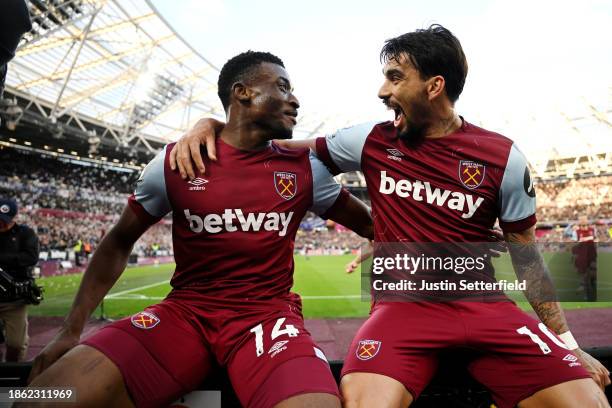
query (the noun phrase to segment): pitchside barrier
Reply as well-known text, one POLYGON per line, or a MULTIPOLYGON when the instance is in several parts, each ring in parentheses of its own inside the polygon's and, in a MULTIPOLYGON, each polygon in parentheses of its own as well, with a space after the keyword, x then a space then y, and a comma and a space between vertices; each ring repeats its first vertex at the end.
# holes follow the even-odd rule
MULTIPOLYGON (((449 350, 440 355, 440 365, 437 373, 431 383, 416 402, 411 406, 417 408, 435 408, 439 407, 456 408, 489 408, 494 406, 489 393, 485 388, 473 380, 466 368, 466 363, 473 355, 466 354, 464 350, 449 350)), ((221 372, 206 382, 197 390, 176 402, 169 407, 182 408, 200 407, 213 408, 229 408, 240 407, 227 376, 225 372, 221 372)), ((31 363, 5 363, 0 365, 0 387, 24 387, 31 368, 31 363)), ((608 369, 612 370, 612 346, 586 349, 586 351, 603 363, 608 369)), ((331 366, 335 379, 339 381, 342 361, 331 361, 331 366)), ((607 399, 612 402, 612 385, 606 388, 607 399)), ((70 403, 65 404, 69 407, 70 403)))

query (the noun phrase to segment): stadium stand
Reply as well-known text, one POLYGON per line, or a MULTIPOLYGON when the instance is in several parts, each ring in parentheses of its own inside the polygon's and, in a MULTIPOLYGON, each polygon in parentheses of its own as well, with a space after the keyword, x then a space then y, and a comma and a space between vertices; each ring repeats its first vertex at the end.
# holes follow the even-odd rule
MULTIPOLYGON (((139 173, 136 169, 115 166, 87 161, 57 157, 46 153, 0 146, 0 195, 17 197, 22 207, 20 216, 36 227, 40 236, 43 250, 63 250, 71 248, 79 240, 90 243, 94 248, 105 232, 117 218, 134 186, 139 173)), ((538 182, 538 217, 540 221, 539 238, 543 241, 569 241, 572 237, 565 232, 566 227, 576 221, 579 215, 586 214, 597 224, 597 237, 600 242, 612 241, 609 231, 612 212, 611 175, 570 180, 538 182)), ((312 214, 303 220, 296 244, 296 252, 314 255, 354 253, 364 243, 363 239, 339 227, 328 225, 322 220, 312 214)), ((151 254, 151 245, 159 245, 161 250, 172 251, 169 220, 165 220, 150 231, 142 238, 136 249, 139 254, 151 254)), ((367 199, 362 192, 353 190, 358 196, 367 199)))

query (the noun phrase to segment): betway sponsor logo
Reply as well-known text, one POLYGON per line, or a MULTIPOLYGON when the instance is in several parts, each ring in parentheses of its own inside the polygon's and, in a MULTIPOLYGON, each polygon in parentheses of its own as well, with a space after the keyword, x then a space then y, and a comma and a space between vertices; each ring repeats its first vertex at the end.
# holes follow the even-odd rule
POLYGON ((474 201, 474 195, 437 188, 432 188, 429 182, 423 182, 419 180, 410 181, 407 179, 402 179, 397 181, 391 177, 387 176, 386 171, 381 171, 381 175, 379 192, 388 195, 394 193, 403 198, 411 198, 416 201, 421 201, 432 205, 445 206, 452 210, 460 211, 462 213, 461 217, 465 219, 471 218, 484 200, 481 196, 474 201))
POLYGON ((227 209, 221 214, 209 214, 203 217, 193 214, 186 208, 184 214, 188 221, 190 229, 195 233, 200 233, 204 230, 209 233, 214 234, 224 231, 233 232, 240 230, 245 232, 252 231, 258 232, 262 229, 266 231, 279 231, 278 236, 285 236, 290 222, 293 216, 294 212, 284 213, 278 213, 274 212, 266 213, 250 213, 244 214, 241 209, 227 209), (237 225, 234 224, 237 220, 237 225))

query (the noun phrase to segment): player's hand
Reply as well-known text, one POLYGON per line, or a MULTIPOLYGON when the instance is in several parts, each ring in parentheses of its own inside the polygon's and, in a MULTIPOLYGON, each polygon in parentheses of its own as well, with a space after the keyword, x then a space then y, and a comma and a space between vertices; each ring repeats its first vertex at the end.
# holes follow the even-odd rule
POLYGON ((62 330, 55 337, 34 359, 32 369, 28 378, 28 385, 39 375, 67 352, 79 343, 79 336, 70 334, 62 330))
POLYGON ((354 260, 347 264, 345 270, 347 271, 345 272, 350 274, 350 273, 354 272, 357 268, 359 264, 354 260))
POLYGON ((579 359, 579 360, 582 365, 591 375, 594 380, 602 390, 611 383, 610 377, 610 373, 603 364, 593 357, 587 353, 580 349, 573 350, 573 351, 579 359))
POLYGON ((174 172, 178 168, 183 179, 187 178, 192 179, 196 177, 193 164, 195 164, 200 173, 204 174, 205 168, 203 160, 200 153, 200 146, 205 144, 208 157, 211 160, 216 160, 216 154, 215 141, 216 137, 224 127, 224 123, 211 118, 205 118, 199 120, 193 128, 192 128, 177 141, 170 153, 169 162, 171 168, 174 172))
POLYGON ((496 258, 500 257, 502 253, 508 252, 508 249, 504 239, 503 232, 497 229, 492 229, 488 232, 490 232, 490 240, 492 243, 488 248, 490 256, 496 258))

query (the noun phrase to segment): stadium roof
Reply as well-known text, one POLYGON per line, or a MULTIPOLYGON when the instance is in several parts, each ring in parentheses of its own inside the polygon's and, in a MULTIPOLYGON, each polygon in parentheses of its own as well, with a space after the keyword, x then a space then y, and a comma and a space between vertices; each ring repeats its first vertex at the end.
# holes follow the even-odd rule
POLYGON ((7 79, 8 90, 15 94, 50 104, 51 116, 57 118, 73 113, 112 128, 118 138, 133 137, 137 133, 162 141, 174 138, 192 121, 203 115, 219 115, 223 112, 216 96, 217 68, 182 39, 160 16, 149 1, 80 0, 47 2, 32 0, 30 6, 34 29, 25 38, 18 50, 7 79))
MULTIPOLYGON (((25 36, 11 65, 7 80, 8 93, 45 105, 45 115, 54 120, 73 115, 107 128, 105 136, 111 136, 126 146, 136 138, 164 143, 176 139, 201 116, 225 117, 216 93, 216 83, 219 69, 185 41, 164 19, 149 0, 29 0, 34 29, 25 36)), ((306 135, 325 130, 326 119, 302 117, 298 132, 306 135)), ((346 122, 330 117, 333 126, 344 126, 346 122)))

